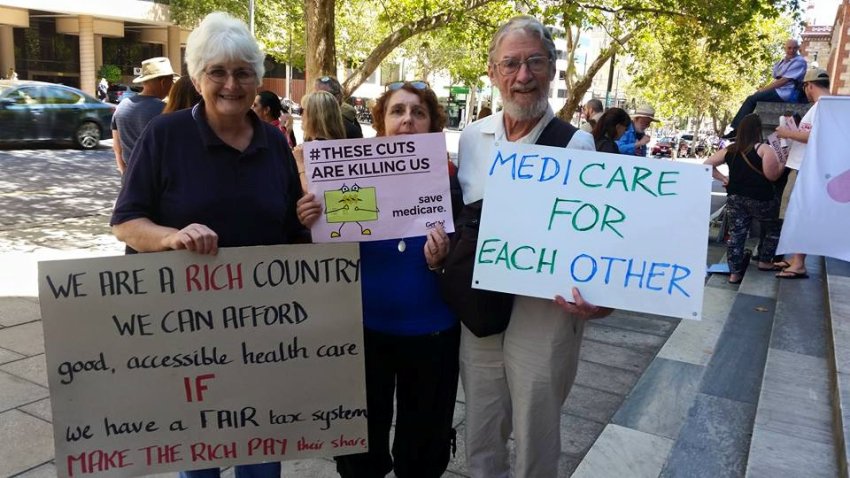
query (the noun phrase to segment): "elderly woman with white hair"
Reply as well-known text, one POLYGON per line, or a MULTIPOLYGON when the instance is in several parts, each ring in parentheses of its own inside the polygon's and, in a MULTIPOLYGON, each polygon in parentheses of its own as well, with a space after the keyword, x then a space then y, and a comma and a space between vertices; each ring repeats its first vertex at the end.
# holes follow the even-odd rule
MULTIPOLYGON (((135 253, 185 249, 200 254, 216 254, 219 247, 269 245, 301 242, 309 236, 296 218, 296 201, 303 195, 294 159, 286 140, 275 127, 258 119, 251 107, 264 72, 264 56, 244 23, 224 13, 214 13, 207 16, 188 38, 186 52, 187 71, 203 99, 193 108, 154 118, 137 144, 111 219, 114 234, 135 253)), ((236 466, 237 478, 280 476, 280 463, 236 466)), ((184 472, 187 477, 219 477, 219 469, 184 472)))

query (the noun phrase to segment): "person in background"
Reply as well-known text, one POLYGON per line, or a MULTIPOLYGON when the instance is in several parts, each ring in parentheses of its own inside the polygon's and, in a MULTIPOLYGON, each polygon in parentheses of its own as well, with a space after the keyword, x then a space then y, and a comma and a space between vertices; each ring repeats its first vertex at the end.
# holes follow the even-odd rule
POLYGON ((174 84, 170 90, 167 98, 165 108, 164 106, 162 114, 170 113, 184 109, 191 108, 201 100, 201 96, 193 84, 191 78, 187 76, 179 78, 174 84))
POLYGON ((752 114, 745 117, 740 123, 735 143, 713 154, 703 163, 712 166, 712 176, 723 183, 727 191, 727 209, 729 216, 729 238, 727 244, 727 260, 730 270, 729 283, 736 284, 741 282, 748 260, 745 254, 745 243, 749 233, 753 219, 759 220, 765 232, 763 242, 758 246, 759 256, 758 269, 765 271, 777 270, 772 261, 779 241, 779 199, 775 194, 773 182, 782 174, 783 166, 779 163, 772 147, 762 142, 761 121, 757 115, 752 114), (729 176, 724 176, 716 167, 724 163, 728 164, 729 176))
POLYGON ((163 57, 149 58, 143 61, 141 75, 132 81, 137 84, 141 83, 144 87, 140 94, 124 98, 116 109, 111 124, 113 143, 113 148, 118 169, 123 176, 128 166, 136 144, 145 128, 151 120, 161 114, 165 105, 162 99, 168 95, 174 81, 177 77, 168 58, 163 57))
MULTIPOLYGON (((291 152, 280 132, 272 126, 259 120, 250 110, 263 74, 265 57, 245 23, 222 12, 208 14, 188 38, 185 53, 188 73, 203 99, 194 107, 154 118, 136 145, 111 220, 114 235, 137 252, 188 250, 198 254, 215 254, 222 247, 288 244, 307 240, 307 232, 296 217, 296 202, 302 193, 291 152)), ((235 466, 236 478, 280 478, 281 466, 277 462, 235 466)), ((181 472, 183 478, 218 478, 221 470, 214 468, 181 472)))
POLYGON ((272 125, 286 135, 287 131, 285 126, 280 120, 282 113, 282 104, 276 94, 271 91, 265 90, 258 93, 254 99, 251 108, 260 119, 272 125))
POLYGON ((297 141, 294 132, 294 119, 289 107, 283 103, 281 106, 281 115, 280 120, 282 127, 286 129, 285 134, 289 143, 290 147, 293 148, 297 145, 297 141))
MULTIPOLYGON (((449 239, 442 227, 423 231, 419 237, 360 243, 363 305, 369 452, 336 457, 338 473, 344 478, 382 478, 392 471, 400 478, 440 478, 447 468, 454 438, 452 423, 458 380, 458 353, 460 330, 457 320, 442 300, 438 288, 437 275, 448 252, 449 239), (390 432, 395 400, 397 412, 394 440, 390 446, 390 432)), ((374 125, 378 136, 389 136, 441 132, 446 122, 446 116, 435 94, 424 81, 390 83, 373 108, 374 125)), ((323 208, 309 192, 299 203, 299 217, 309 228, 318 218, 323 208)))
POLYGON ((486 106, 483 106, 479 112, 476 118, 476 121, 491 115, 492 113, 492 109, 486 106))
MULTIPOLYGON (((777 136, 789 140, 790 144, 788 158, 786 166, 792 170, 789 175, 788 184, 782 197, 780 208, 783 216, 795 184, 798 172, 806 155, 807 144, 814 124, 819 99, 829 94, 830 78, 827 71, 819 68, 813 68, 806 72, 803 82, 803 86, 806 97, 813 105, 805 114, 796 130, 786 127, 780 127, 776 129, 777 136)), ((776 275, 777 278, 786 279, 804 279, 808 277, 805 261, 807 255, 800 253, 792 254, 790 261, 782 261, 776 265, 784 269, 776 275)))
POLYGON ((101 101, 106 101, 107 99, 108 86, 108 81, 102 77, 99 82, 97 86, 97 98, 101 101))
POLYGON ((623 109, 614 107, 609 109, 598 117, 593 128, 592 133, 597 151, 616 154, 620 154, 616 141, 622 136, 631 124, 631 119, 627 112, 623 109))
POLYGON ((597 122, 602 115, 604 110, 602 102, 598 99, 595 98, 588 101, 584 106, 583 111, 586 122, 582 124, 580 130, 591 133, 597 122))
POLYGON ((647 156, 646 146, 652 138, 645 132, 652 122, 657 121, 654 117, 655 110, 650 105, 643 105, 638 107, 632 116, 632 123, 628 128, 621 138, 617 141, 617 145, 621 154, 632 155, 643 157, 647 156))
POLYGON ((362 129, 356 117, 356 109, 343 101, 342 92, 342 88, 338 80, 332 76, 323 76, 316 79, 314 86, 314 91, 325 91, 331 93, 339 103, 346 133, 346 138, 350 139, 363 137, 362 129))
MULTIPOLYGON (((574 286, 570 302, 558 294, 552 300, 525 296, 515 296, 509 322, 504 332, 486 337, 477 337, 463 325, 460 356, 462 378, 466 401, 466 450, 469 475, 474 478, 503 478, 511 476, 510 464, 509 437, 513 436, 515 447, 515 468, 513 476, 528 478, 550 478, 558 476, 558 463, 561 456, 562 408, 575 378, 585 320, 607 316, 613 310, 588 303, 574 286)), ((556 118, 548 100, 550 86, 556 74, 556 49, 551 31, 535 18, 528 16, 516 16, 500 27, 491 40, 488 56, 488 76, 503 98, 504 109, 489 117, 468 126, 461 133, 458 152, 459 178, 465 205, 482 200, 491 160, 487 153, 495 141, 509 141, 526 144, 535 144, 544 130, 556 118)), ((595 151, 593 137, 584 131, 575 131, 565 148, 595 151)), ((523 211, 506 211, 506 214, 523 214, 523 211)))
MULTIPOLYGON (((346 134, 338 103, 331 93, 323 91, 317 91, 302 97, 302 127, 304 142, 340 139, 346 139, 346 134)), ((306 173, 306 166, 303 159, 303 144, 296 146, 293 150, 303 190, 307 190, 306 173)))
POLYGON ((807 62, 799 53, 799 43, 794 39, 788 39, 784 46, 785 56, 773 66, 772 73, 773 81, 746 98, 730 124, 730 131, 723 136, 724 140, 735 138, 738 125, 745 116, 755 111, 758 102, 795 102, 806 98, 798 98, 798 87, 803 81, 807 68, 807 62))

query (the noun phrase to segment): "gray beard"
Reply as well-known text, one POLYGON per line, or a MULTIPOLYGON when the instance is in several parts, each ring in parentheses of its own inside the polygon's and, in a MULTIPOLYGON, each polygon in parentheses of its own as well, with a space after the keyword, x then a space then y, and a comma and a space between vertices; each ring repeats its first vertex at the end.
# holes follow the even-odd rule
POLYGON ((544 115, 548 108, 548 97, 541 95, 539 99, 529 107, 524 107, 519 105, 512 101, 505 99, 504 102, 504 113, 509 117, 517 121, 528 121, 541 118, 544 115))

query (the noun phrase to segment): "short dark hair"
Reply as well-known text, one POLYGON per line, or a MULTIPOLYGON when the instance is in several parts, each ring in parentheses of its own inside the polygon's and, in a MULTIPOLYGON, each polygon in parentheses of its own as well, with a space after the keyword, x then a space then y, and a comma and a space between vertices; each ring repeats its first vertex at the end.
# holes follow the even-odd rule
POLYGON ((267 90, 263 90, 258 93, 260 107, 267 107, 270 109, 269 113, 272 118, 277 119, 281 116, 282 108, 280 100, 274 92, 267 90))
POLYGON ((373 126, 378 136, 385 136, 386 132, 386 128, 384 118, 388 101, 395 92, 402 90, 415 94, 427 108, 429 113, 430 119, 429 132, 441 132, 446 124, 447 117, 434 92, 428 87, 420 89, 405 81, 403 85, 396 89, 385 91, 377 100, 372 110, 373 122, 373 126))

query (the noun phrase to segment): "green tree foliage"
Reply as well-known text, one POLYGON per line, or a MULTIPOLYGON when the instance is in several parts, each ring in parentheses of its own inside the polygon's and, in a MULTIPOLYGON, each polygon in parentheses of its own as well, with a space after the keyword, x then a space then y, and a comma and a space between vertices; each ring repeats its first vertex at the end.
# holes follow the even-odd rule
POLYGON ((729 31, 727 41, 737 47, 729 49, 718 48, 707 39, 696 37, 684 38, 674 33, 668 37, 667 25, 659 25, 658 34, 650 38, 644 32, 635 39, 633 52, 637 60, 632 66, 634 91, 643 99, 654 105, 658 114, 664 117, 694 117, 698 121, 707 116, 712 117, 716 133, 721 134, 744 98, 769 82, 772 64, 784 55, 782 48, 790 33, 790 19, 756 16, 748 21, 747 26, 729 31))
MULTIPOLYGON (((774 18, 784 11, 798 9, 798 0, 553 0, 540 4, 539 11, 550 23, 563 25, 568 43, 567 55, 571 58, 577 48, 580 32, 590 28, 602 29, 607 33, 609 40, 608 46, 602 49, 598 56, 590 62, 585 75, 580 75, 572 69, 565 78, 568 94, 566 105, 557 113, 563 118, 571 118, 589 87, 593 77, 616 53, 627 52, 639 59, 641 51, 634 43, 657 42, 663 38, 662 48, 667 52, 675 51, 694 39, 701 39, 708 50, 727 55, 749 55, 748 45, 737 44, 730 39, 730 32, 748 28, 753 18, 774 18)), ((679 60, 679 55, 674 55, 673 61, 679 60)))

